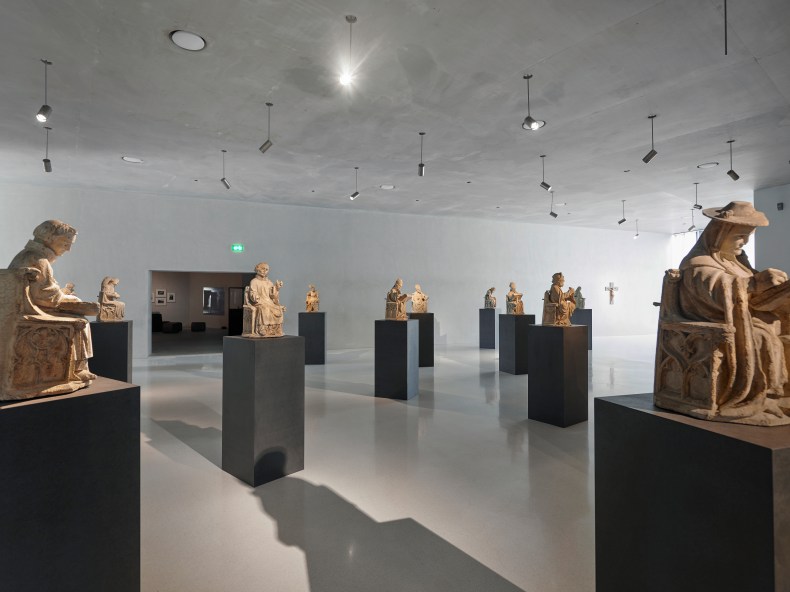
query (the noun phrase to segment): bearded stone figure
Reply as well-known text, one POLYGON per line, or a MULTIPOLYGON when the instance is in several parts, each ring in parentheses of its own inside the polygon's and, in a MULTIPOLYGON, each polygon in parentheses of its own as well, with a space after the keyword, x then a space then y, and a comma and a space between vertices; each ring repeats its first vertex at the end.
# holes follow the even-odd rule
POLYGON ((270 338, 283 336, 282 326, 286 307, 279 304, 279 293, 284 283, 279 280, 274 283, 268 278, 269 268, 268 263, 262 262, 255 266, 256 276, 245 289, 243 311, 243 328, 242 337, 253 338, 270 338))

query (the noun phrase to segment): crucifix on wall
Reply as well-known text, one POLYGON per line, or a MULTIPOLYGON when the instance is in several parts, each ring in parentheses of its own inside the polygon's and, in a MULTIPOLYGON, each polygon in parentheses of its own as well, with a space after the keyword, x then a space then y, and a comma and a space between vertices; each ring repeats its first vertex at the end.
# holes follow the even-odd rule
POLYGON ((614 282, 610 282, 608 287, 605 287, 605 291, 609 291, 609 304, 613 306, 614 300, 614 292, 619 290, 618 289, 620 288, 614 286, 614 282))

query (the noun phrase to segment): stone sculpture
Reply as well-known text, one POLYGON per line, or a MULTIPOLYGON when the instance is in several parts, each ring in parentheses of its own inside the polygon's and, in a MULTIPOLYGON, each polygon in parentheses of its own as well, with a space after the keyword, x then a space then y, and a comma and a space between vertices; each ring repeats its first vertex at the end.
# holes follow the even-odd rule
POLYGON ((496 298, 493 294, 496 288, 492 287, 487 290, 484 299, 484 308, 496 308, 496 298))
POLYGON ((119 282, 118 278, 107 276, 102 280, 99 296, 99 312, 97 320, 101 322, 115 322, 123 320, 125 311, 125 304, 119 300, 120 296, 115 289, 119 282))
POLYGON ((787 362, 790 357, 790 284, 786 273, 777 269, 755 270, 742 250, 756 228, 769 225, 766 216, 747 202, 734 201, 721 208, 704 209, 702 214, 712 219, 678 268, 665 272, 660 308, 655 372, 654 401, 656 406, 707 420, 767 426, 790 424, 790 404, 787 362))
POLYGON ((407 294, 401 294, 401 290, 403 283, 402 279, 398 278, 393 286, 387 295, 386 304, 385 319, 402 321, 408 319, 406 311, 406 303, 411 297, 407 294))
POLYGON ((90 327, 84 315, 95 316, 100 310, 96 302, 83 302, 76 295, 64 292, 54 278, 51 263, 71 249, 77 234, 76 229, 58 220, 48 220, 38 225, 33 232, 34 237, 11 262, 8 269, 0 271, 0 400, 17 400, 72 392, 89 385, 97 376, 89 371, 88 360, 92 355, 90 327))
POLYGON ((575 308, 580 310, 585 309, 586 300, 581 291, 583 287, 579 286, 575 290, 573 298, 575 303, 575 308))
POLYGON ((268 263, 262 262, 255 266, 256 276, 245 289, 243 309, 243 328, 242 337, 253 338, 270 338, 283 336, 282 326, 286 307, 279 304, 279 292, 284 283, 279 280, 274 283, 268 278, 269 268, 268 263))
POLYGON ((523 294, 516 291, 516 284, 512 281, 509 285, 510 290, 506 295, 506 314, 523 315, 524 313, 522 298, 523 294))
POLYGON ((306 295, 306 312, 319 312, 319 294, 314 285, 310 284, 308 287, 308 291, 306 295))
POLYGON ((419 284, 415 284, 415 291, 410 295, 412 304, 412 313, 428 313, 428 302, 429 296, 422 291, 419 284))
POLYGON ((565 282, 565 279, 561 271, 552 275, 552 284, 549 290, 544 293, 544 304, 542 322, 543 325, 550 325, 569 326, 571 323, 570 319, 576 307, 574 296, 575 291, 572 287, 563 292, 562 288, 565 282))

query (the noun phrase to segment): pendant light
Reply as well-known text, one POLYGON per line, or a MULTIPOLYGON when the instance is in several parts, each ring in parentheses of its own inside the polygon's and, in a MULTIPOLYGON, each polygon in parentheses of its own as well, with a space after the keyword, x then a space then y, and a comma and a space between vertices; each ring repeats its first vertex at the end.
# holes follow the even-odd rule
POLYGON ((729 144, 730 156, 730 170, 727 171, 727 175, 734 181, 736 181, 739 179, 739 175, 733 170, 733 166, 732 164, 733 160, 732 149, 732 145, 735 140, 730 140, 726 142, 729 144))
POLYGON ((550 184, 545 181, 545 159, 546 155, 539 155, 542 160, 542 180, 540 184, 540 187, 548 191, 551 191, 552 187, 550 184))
POLYGON ((358 171, 359 167, 355 165, 354 170, 355 168, 355 190, 350 196, 350 200, 355 200, 360 194, 358 190, 358 171))
POLYGON ((651 149, 642 159, 644 163, 648 163, 657 155, 657 151, 654 148, 654 125, 653 121, 656 116, 655 114, 649 116, 651 124, 651 149))
POLYGON ((688 229, 687 231, 690 232, 694 230, 696 228, 694 220, 694 209, 692 209, 691 212, 691 221, 692 221, 691 225, 688 229))
POLYGON ((264 104, 266 104, 268 111, 267 120, 268 118, 267 133, 267 138, 265 142, 258 148, 261 153, 265 153, 273 145, 270 139, 271 110, 271 108, 273 105, 270 101, 264 104))
POLYGON ((225 186, 226 189, 230 189, 231 186, 225 175, 225 155, 227 150, 223 149, 221 150, 222 156, 222 178, 220 179, 221 183, 225 186))
POLYGON ((45 157, 43 160, 44 169, 46 173, 52 173, 52 167, 50 159, 48 157, 48 143, 49 133, 52 128, 46 125, 44 128, 46 132, 45 157))
POLYGON ((703 208, 702 207, 698 202, 698 187, 699 183, 698 182, 694 182, 695 188, 695 203, 693 207, 693 208, 698 210, 703 208))
POLYGON ((542 120, 536 120, 531 116, 530 93, 530 80, 532 77, 531 73, 527 75, 522 76, 527 82, 528 113, 522 124, 522 128, 525 130, 534 131, 539 129, 544 126, 546 122, 542 120))
POLYGON ((52 62, 45 59, 39 60, 44 64, 45 68, 44 87, 44 103, 37 113, 36 118, 38 122, 43 123, 47 122, 52 112, 52 108, 48 104, 48 82, 47 78, 48 66, 53 64, 52 62))
POLYGON ((622 218, 618 221, 618 225, 620 225, 627 221, 626 220, 626 219, 624 211, 624 205, 626 200, 621 200, 622 202, 622 218))
POLYGON ((340 85, 349 86, 353 83, 354 78, 352 64, 352 30, 353 24, 357 22, 357 17, 353 15, 348 15, 344 18, 349 25, 349 56, 348 67, 344 70, 339 78, 340 85))
POLYGON ((420 161, 418 165, 418 176, 422 177, 425 176, 425 165, 423 161, 423 143, 424 135, 426 135, 426 132, 419 132, 420 138, 420 153, 421 151, 420 161))
POLYGON ((638 220, 639 219, 636 219, 635 224, 636 232, 633 238, 636 239, 639 237, 638 220))
POLYGON ((554 199, 554 191, 551 191, 551 205, 549 215, 555 219, 559 216, 558 215, 557 213, 553 211, 554 199))

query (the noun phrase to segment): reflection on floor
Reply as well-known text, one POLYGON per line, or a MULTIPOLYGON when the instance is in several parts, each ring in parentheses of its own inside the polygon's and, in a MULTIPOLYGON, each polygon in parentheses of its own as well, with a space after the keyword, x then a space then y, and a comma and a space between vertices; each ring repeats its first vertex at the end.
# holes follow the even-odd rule
POLYGON ((222 353, 222 338, 227 335, 227 329, 207 329, 201 332, 191 332, 187 326, 181 333, 168 333, 158 332, 152 333, 152 355, 159 356, 190 355, 195 354, 222 353))
MULTIPOLYGON (((407 402, 373 398, 373 350, 330 351, 327 365, 306 367, 306 470, 254 490, 221 471, 221 358, 220 354, 136 360, 135 381, 142 386, 142 590, 164 592, 268 591, 359 592, 371 590, 589 592, 594 590, 592 422, 563 429, 525 419, 528 377, 498 373, 497 351, 454 346, 436 351, 436 367, 420 369, 420 396, 407 402)), ((651 391, 655 337, 597 338, 589 372, 590 397, 651 391)))

